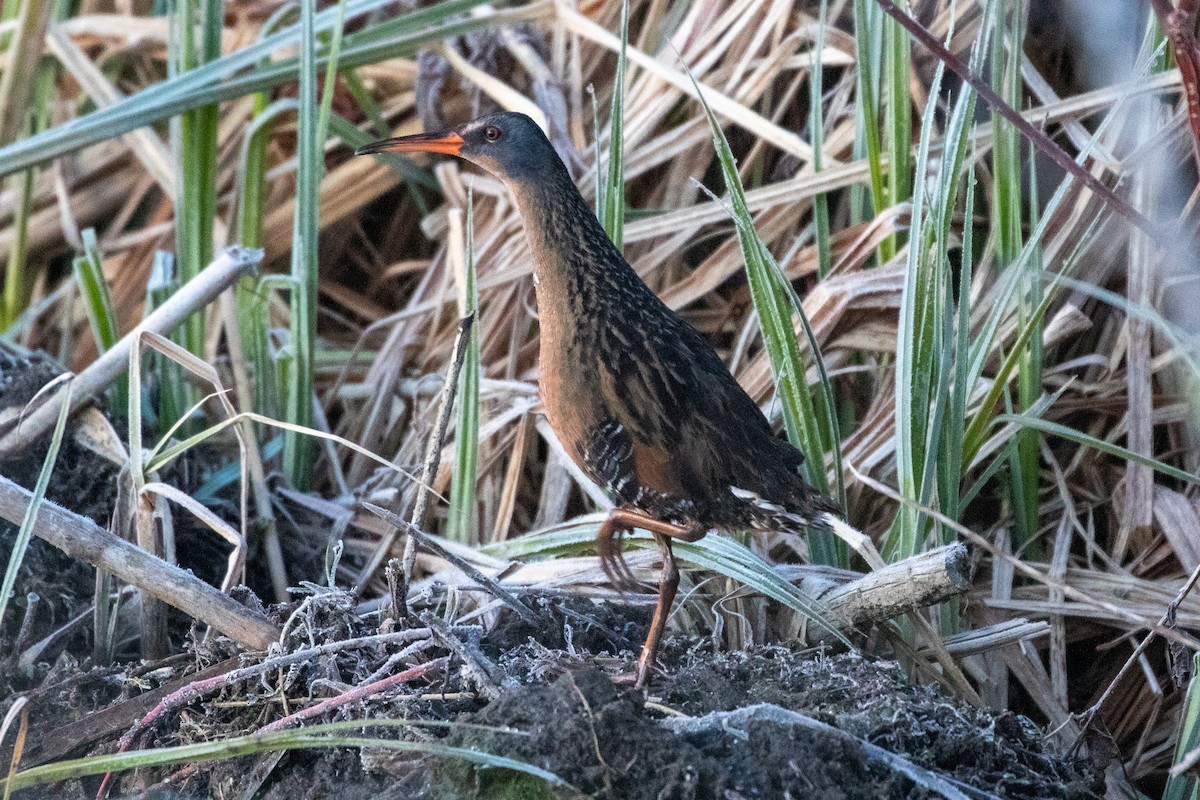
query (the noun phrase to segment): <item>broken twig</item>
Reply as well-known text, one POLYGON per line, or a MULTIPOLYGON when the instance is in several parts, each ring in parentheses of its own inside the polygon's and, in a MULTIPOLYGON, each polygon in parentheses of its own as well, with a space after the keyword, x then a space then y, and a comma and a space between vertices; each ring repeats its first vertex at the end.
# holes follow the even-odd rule
MULTIPOLYGON (((968 549, 960 543, 953 543, 882 567, 847 583, 822 589, 801 585, 824 604, 834 622, 847 628, 884 621, 914 610, 942 602, 971 589, 968 549)), ((828 632, 814 626, 811 636, 819 640, 827 638, 828 632)))
POLYGON ((363 507, 396 528, 404 531, 408 536, 416 538, 419 544, 449 562, 461 571, 470 579, 482 587, 511 608, 525 621, 535 624, 543 621, 532 609, 494 580, 484 574, 464 559, 444 548, 432 537, 388 510, 370 503, 363 503, 363 507))
MULTIPOLYGON (((428 441, 413 510, 410 518, 412 527, 420 529, 428 506, 431 483, 440 464, 441 456, 460 371, 469 339, 468 335, 475 320, 473 313, 460 320, 453 356, 448 368, 434 432, 428 441)), ((415 537, 409 536, 406 542, 400 574, 396 583, 397 596, 393 598, 401 615, 407 615, 407 593, 417 553, 415 537)), ((356 581, 355 592, 361 593, 387 555, 400 532, 400 528, 392 528, 382 538, 371 558, 360 573, 356 581)))

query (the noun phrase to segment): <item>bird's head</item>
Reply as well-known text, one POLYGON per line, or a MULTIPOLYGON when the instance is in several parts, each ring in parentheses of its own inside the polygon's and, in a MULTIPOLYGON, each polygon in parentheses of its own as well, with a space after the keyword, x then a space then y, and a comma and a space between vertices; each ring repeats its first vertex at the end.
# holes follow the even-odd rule
POLYGON ((388 139, 370 144, 358 149, 356 155, 390 152, 428 152, 455 155, 478 165, 502 179, 515 180, 535 178, 557 163, 558 157, 546 136, 532 119, 522 113, 502 112, 471 121, 450 131, 434 133, 425 133, 388 139))

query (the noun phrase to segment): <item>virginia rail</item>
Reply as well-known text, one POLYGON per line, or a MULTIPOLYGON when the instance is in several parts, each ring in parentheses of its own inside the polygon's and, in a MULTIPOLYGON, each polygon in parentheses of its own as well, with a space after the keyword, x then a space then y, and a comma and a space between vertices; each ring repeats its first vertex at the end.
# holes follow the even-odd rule
POLYGON ((617 499, 598 535, 598 548, 606 571, 620 581, 630 579, 619 554, 620 536, 636 527, 653 533, 661 549, 663 564, 656 610, 638 663, 637 687, 645 687, 679 582, 671 540, 696 541, 710 529, 736 530, 750 528, 799 533, 804 527, 830 527, 837 506, 808 486, 798 473, 803 457, 792 445, 776 437, 760 409, 735 380, 708 342, 672 311, 643 282, 606 235, 546 136, 527 115, 501 112, 468 123, 452 131, 393 138, 365 146, 356 153, 429 152, 456 155, 485 169, 504 182, 516 198, 533 258, 533 274, 540 324, 540 391, 551 426, 577 465, 617 499))

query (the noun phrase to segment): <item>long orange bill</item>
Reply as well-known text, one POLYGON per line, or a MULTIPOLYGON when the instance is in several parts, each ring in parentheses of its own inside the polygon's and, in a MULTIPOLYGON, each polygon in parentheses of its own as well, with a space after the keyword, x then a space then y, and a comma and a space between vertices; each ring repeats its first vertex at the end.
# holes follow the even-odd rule
POLYGON ((361 155, 385 152, 428 152, 454 155, 458 155, 465 141, 459 134, 452 132, 443 132, 439 133, 425 133, 383 140, 367 145, 356 150, 356 155, 361 155))

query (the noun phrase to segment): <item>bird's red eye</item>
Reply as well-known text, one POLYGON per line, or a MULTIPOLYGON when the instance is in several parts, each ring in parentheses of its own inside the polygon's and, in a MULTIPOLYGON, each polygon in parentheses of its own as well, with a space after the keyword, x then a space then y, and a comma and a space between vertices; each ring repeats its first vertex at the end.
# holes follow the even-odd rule
POLYGON ((484 133, 485 139, 490 142, 494 142, 500 139, 502 134, 500 129, 495 126, 489 126, 485 128, 484 133))

